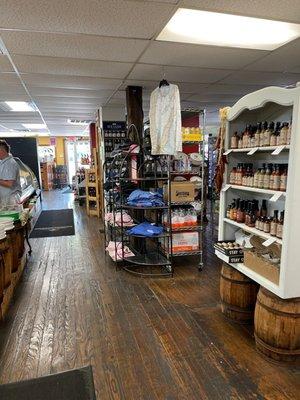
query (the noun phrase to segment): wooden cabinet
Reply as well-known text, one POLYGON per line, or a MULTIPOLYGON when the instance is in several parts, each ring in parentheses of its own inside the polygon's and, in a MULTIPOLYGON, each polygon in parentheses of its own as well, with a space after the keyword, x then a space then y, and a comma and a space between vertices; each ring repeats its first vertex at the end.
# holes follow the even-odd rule
POLYGON ((42 189, 45 190, 52 190, 53 186, 53 176, 54 164, 51 162, 44 162, 40 164, 41 169, 42 189))
POLYGON ((276 87, 268 87, 245 96, 236 103, 228 112, 225 142, 225 152, 228 162, 226 168, 220 200, 219 241, 234 240, 236 230, 241 229, 266 239, 274 240, 282 246, 279 276, 279 282, 275 283, 241 263, 235 263, 230 265, 278 296, 285 299, 292 298, 300 296, 300 287, 299 283, 300 275, 299 261, 300 199, 300 137, 299 133, 300 125, 300 88, 288 89, 276 87), (267 233, 226 218, 226 209, 233 199, 239 197, 244 197, 262 201, 263 198, 268 200, 270 214, 273 215, 274 209, 285 210, 283 238, 273 238, 267 233), (230 170, 238 163, 252 163, 256 167, 262 163, 281 163, 288 164, 288 173, 287 188, 285 192, 276 192, 267 189, 249 188, 230 184, 229 178, 230 170), (230 140, 235 131, 241 132, 247 123, 254 125, 264 120, 269 121, 292 121, 291 141, 290 145, 235 149, 230 149, 230 140))

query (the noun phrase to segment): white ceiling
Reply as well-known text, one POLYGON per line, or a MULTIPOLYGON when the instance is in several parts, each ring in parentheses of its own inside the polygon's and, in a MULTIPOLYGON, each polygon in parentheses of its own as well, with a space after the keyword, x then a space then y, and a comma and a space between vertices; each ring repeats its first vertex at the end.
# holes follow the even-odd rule
POLYGON ((34 101, 41 113, 14 113, 0 110, 0 132, 10 129, 22 129, 22 122, 41 123, 45 121, 52 135, 72 135, 82 133, 83 128, 70 126, 67 122, 67 118, 92 119, 98 106, 103 106, 105 119, 124 116, 125 106, 125 90, 127 85, 141 85, 144 89, 144 112, 148 114, 150 94, 165 73, 166 78, 180 87, 182 107, 206 107, 208 111, 208 125, 218 124, 218 109, 225 105, 231 105, 242 96, 267 85, 291 85, 300 80, 300 38, 272 52, 259 50, 238 49, 155 41, 157 35, 179 7, 189 7, 211 11, 224 12, 300 23, 300 0, 180 0, 51 0, 1 0, 0 25, 0 36, 11 58, 0 54, 0 103, 6 100, 34 101))

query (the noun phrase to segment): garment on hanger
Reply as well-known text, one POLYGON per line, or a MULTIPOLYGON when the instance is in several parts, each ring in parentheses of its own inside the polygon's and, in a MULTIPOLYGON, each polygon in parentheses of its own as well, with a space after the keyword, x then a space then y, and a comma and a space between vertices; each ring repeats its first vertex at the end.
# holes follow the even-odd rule
POLYGON ((158 87, 151 93, 150 102, 150 110, 149 114, 150 120, 150 132, 152 149, 151 152, 152 155, 159 155, 163 154, 170 155, 175 155, 178 151, 182 151, 181 114, 179 89, 177 85, 169 84, 170 85, 158 87))

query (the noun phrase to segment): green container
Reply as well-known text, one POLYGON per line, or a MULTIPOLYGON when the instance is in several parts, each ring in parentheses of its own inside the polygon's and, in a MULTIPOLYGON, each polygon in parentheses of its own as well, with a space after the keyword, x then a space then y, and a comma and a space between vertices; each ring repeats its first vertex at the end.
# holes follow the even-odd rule
POLYGON ((18 221, 20 218, 20 213, 16 211, 0 211, 0 218, 8 217, 13 218, 14 221, 18 221))

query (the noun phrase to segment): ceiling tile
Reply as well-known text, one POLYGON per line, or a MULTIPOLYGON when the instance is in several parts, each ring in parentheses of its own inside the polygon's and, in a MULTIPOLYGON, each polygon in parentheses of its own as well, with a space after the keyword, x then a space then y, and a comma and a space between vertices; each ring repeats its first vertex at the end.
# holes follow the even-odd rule
POLYGON ((231 95, 229 94, 237 95, 241 96, 260 89, 264 87, 264 85, 248 85, 238 84, 240 85, 232 84, 212 84, 208 86, 203 90, 205 93, 212 94, 231 95))
POLYGON ((227 76, 230 72, 229 70, 213 69, 206 69, 187 67, 177 67, 169 66, 165 67, 156 65, 144 64, 137 64, 132 71, 128 77, 128 79, 147 80, 156 80, 158 83, 162 78, 164 70, 166 80, 177 82, 187 82, 206 83, 210 83, 215 82, 227 76))
POLYGON ((139 38, 151 38, 171 17, 174 5, 166 3, 146 2, 119 0, 106 0, 96 1, 76 0, 76 3, 72 0, 51 0, 53 1, 43 0, 2 0, 1 2, 0 25, 2 28, 31 30, 34 31, 45 31, 69 33, 80 33, 93 34, 107 36, 115 36, 139 38), (151 23, 148 22, 151 15, 151 23))
POLYGON ((14 72, 14 70, 7 56, 0 54, 0 72, 14 72))
POLYGON ((245 81, 249 85, 253 84, 254 85, 265 85, 263 86, 277 85, 281 86, 293 84, 300 80, 300 74, 277 73, 267 72, 242 71, 241 71, 237 71, 230 76, 224 79, 219 83, 245 84, 245 81))
POLYGON ((112 90, 98 90, 100 91, 93 90, 71 89, 46 88, 26 86, 33 97, 37 96, 41 97, 42 96, 50 97, 48 96, 61 97, 59 96, 66 97, 91 98, 99 99, 108 97, 112 94, 112 90))
POLYGON ((300 38, 296 40, 270 53, 270 54, 246 67, 247 70, 256 71, 264 71, 287 72, 300 73, 300 38))
POLYGON ((225 13, 229 13, 254 17, 279 20, 300 23, 299 0, 263 0, 265 1, 257 0, 246 1, 244 0, 182 0, 180 6, 186 8, 190 7, 203 10, 225 13))
POLYGON ((78 58, 90 60, 116 61, 131 62, 136 61, 149 42, 149 40, 102 37, 94 35, 58 34, 38 32, 4 31, 0 30, 0 34, 10 54, 29 55, 58 57, 69 58, 78 58))
POLYGON ((128 63, 107 62, 101 61, 95 61, 78 59, 31 56, 24 56, 14 55, 13 59, 20 73, 40 73, 64 75, 89 76, 94 77, 112 78, 123 79, 128 73, 132 65, 128 63))
POLYGON ((111 89, 113 90, 120 86, 123 80, 114 79, 100 78, 84 76, 58 75, 36 73, 32 74, 28 73, 23 73, 25 74, 21 74, 23 81, 27 84, 32 87, 44 87, 66 89, 81 89, 90 90, 111 89))
POLYGON ((186 66, 209 68, 239 69, 269 53, 269 52, 260 50, 238 49, 210 46, 187 44, 158 41, 154 41, 149 47, 142 56, 140 60, 141 63, 157 64, 161 65, 186 66))

